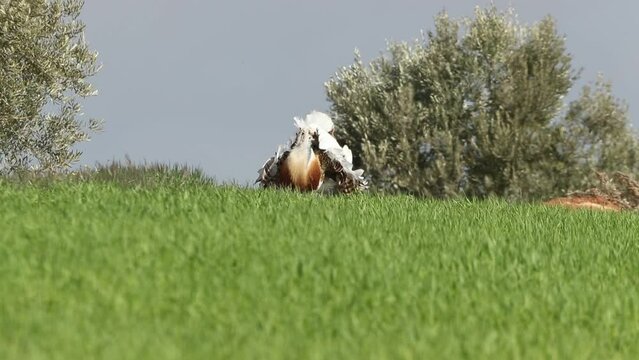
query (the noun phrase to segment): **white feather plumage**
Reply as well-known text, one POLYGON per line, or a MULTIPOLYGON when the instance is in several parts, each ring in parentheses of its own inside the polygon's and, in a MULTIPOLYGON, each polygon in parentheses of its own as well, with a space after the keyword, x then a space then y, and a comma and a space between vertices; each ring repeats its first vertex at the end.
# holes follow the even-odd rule
POLYGON ((332 120, 329 115, 315 110, 305 116, 303 120, 297 117, 294 118, 296 124, 298 128, 317 129, 321 129, 327 133, 331 133, 334 129, 334 125, 332 120))

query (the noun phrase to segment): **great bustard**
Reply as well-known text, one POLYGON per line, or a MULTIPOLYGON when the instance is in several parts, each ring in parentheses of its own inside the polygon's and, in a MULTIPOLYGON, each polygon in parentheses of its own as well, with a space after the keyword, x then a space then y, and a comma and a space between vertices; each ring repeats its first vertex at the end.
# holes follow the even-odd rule
POLYGON ((350 193, 354 191, 366 188, 367 184, 362 176, 363 170, 353 170, 352 159, 352 153, 348 146, 341 146, 333 136, 334 125, 330 117, 324 113, 313 111, 303 119, 294 118, 297 131, 294 139, 290 145, 285 147, 280 146, 274 156, 267 160, 265 164, 258 170, 259 176, 256 181, 264 187, 274 186, 294 188, 303 191, 312 191, 350 193))

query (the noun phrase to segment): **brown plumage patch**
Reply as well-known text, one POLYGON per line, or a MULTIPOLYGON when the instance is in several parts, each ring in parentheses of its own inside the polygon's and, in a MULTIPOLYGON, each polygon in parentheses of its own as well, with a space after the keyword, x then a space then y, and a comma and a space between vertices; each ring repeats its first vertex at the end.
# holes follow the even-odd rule
POLYGON ((324 176, 318 156, 315 155, 311 161, 308 170, 309 186, 308 190, 317 190, 320 186, 324 176))
POLYGON ((289 157, 280 163, 277 185, 284 187, 289 187, 303 191, 312 191, 318 189, 324 177, 324 174, 318 157, 314 155, 308 165, 301 165, 299 162, 291 161, 291 157, 289 157))
POLYGON ((288 162, 284 160, 285 161, 281 161, 277 177, 277 185, 284 187, 287 187, 292 186, 291 175, 288 165, 288 162))

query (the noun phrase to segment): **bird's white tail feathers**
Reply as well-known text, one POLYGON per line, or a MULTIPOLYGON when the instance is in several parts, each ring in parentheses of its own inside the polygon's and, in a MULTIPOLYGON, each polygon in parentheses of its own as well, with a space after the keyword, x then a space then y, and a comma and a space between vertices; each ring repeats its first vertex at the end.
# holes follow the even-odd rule
POLYGON ((294 118, 296 126, 301 129, 305 128, 311 130, 320 129, 328 133, 332 132, 334 128, 333 122, 329 115, 318 111, 313 111, 306 115, 303 119, 296 117, 294 118))
POLYGON ((333 122, 329 115, 317 111, 313 111, 305 116, 304 119, 295 118, 295 124, 300 129, 307 129, 318 132, 319 142, 319 149, 325 151, 331 159, 340 163, 343 168, 346 175, 361 183, 365 183, 363 177, 364 169, 353 170, 353 157, 352 152, 346 145, 340 146, 336 139, 331 133, 334 128, 333 122))

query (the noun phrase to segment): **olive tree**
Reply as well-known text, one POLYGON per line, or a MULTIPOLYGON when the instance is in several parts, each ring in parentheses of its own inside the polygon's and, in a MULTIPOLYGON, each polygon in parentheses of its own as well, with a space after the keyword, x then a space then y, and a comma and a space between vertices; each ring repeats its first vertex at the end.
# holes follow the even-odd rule
POLYGON ((437 197, 465 195, 475 197, 495 195, 511 198, 532 198, 552 195, 589 182, 594 170, 637 171, 637 141, 629 129, 626 108, 610 93, 610 86, 601 80, 585 88, 578 100, 566 105, 564 100, 579 75, 572 69, 564 38, 557 33, 555 21, 549 16, 532 25, 521 25, 511 10, 503 12, 491 7, 486 9, 477 8, 473 18, 454 20, 443 12, 435 18, 435 29, 413 43, 389 43, 388 52, 365 65, 356 51, 355 63, 338 71, 325 85, 337 124, 337 137, 354 148, 356 165, 366 169, 372 185, 379 190, 437 197))
POLYGON ((53 171, 65 168, 77 160, 81 153, 72 147, 80 141, 88 140, 89 132, 99 129, 99 122, 95 120, 84 121, 80 118, 81 112, 80 99, 97 94, 86 79, 98 72, 97 53, 90 50, 84 38, 85 25, 78 19, 84 2, 80 0, 0 0, 0 173, 11 173, 15 171, 34 169, 53 171))

